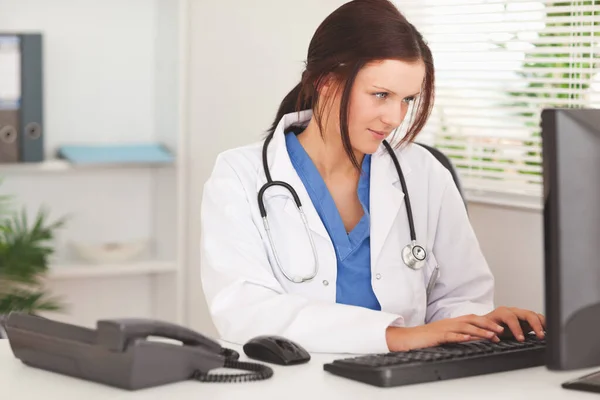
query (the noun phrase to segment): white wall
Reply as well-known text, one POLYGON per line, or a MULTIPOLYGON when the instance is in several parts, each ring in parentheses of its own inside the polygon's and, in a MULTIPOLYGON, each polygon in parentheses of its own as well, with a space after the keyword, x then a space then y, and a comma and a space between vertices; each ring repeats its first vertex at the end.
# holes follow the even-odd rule
POLYGON ((482 249, 496 280, 496 305, 513 306, 533 310, 544 314, 544 296, 543 214, 541 210, 509 207, 478 203, 469 203, 469 210, 470 219, 478 237, 482 249))
MULTIPOLYGON (((189 258, 191 267, 188 290, 190 294, 188 308, 189 321, 193 328, 212 334, 216 334, 207 310, 201 287, 198 244, 200 239, 199 214, 203 183, 209 176, 217 153, 228 148, 258 140, 271 123, 280 101, 298 81, 312 34, 322 19, 345 1, 338 0, 310 0, 299 2, 262 0, 249 2, 231 0, 209 1, 192 1, 191 19, 190 146, 192 154, 190 203, 195 214, 188 232, 190 241, 189 258)), ((496 301, 500 305, 510 305, 542 311, 542 279, 541 212, 471 203, 470 211, 473 224, 497 281, 496 301)))
POLYGON ((44 33, 45 125, 47 136, 47 153, 52 154, 58 144, 68 141, 89 142, 121 142, 153 139, 155 131, 154 121, 147 116, 154 114, 154 100, 155 26, 155 2, 146 0, 128 0, 124 2, 117 0, 54 0, 50 1, 30 0, 0 0, 0 31, 31 31, 44 33))

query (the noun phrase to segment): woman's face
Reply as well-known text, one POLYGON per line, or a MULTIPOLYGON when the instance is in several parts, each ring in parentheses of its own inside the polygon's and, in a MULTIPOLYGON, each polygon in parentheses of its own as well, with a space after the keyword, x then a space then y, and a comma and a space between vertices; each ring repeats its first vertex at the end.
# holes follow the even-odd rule
MULTIPOLYGON (((397 60, 385 60, 369 64, 362 68, 357 75, 351 92, 349 104, 349 117, 348 126, 350 141, 355 152, 362 154, 372 154, 378 149, 383 139, 387 138, 394 130, 400 126, 406 115, 412 100, 419 94, 425 75, 425 67, 422 61, 410 63, 397 60)), ((341 94, 340 88, 333 103, 332 115, 339 115, 341 94)), ((339 132, 339 118, 331 118, 329 123, 335 123, 337 132, 339 132)))

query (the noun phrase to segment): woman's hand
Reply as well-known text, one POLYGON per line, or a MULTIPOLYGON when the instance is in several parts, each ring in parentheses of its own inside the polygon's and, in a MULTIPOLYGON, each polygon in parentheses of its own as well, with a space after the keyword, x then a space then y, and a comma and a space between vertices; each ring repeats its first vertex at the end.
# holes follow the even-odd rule
POLYGON ((523 332, 523 322, 526 322, 531 328, 539 339, 543 339, 546 323, 544 315, 535 312, 511 307, 500 307, 485 316, 487 318, 498 324, 505 324, 510 330, 517 341, 524 341, 524 334, 529 332, 523 332))
POLYGON ((503 327, 499 325, 491 318, 473 315, 460 316, 462 317, 446 319, 415 327, 388 327, 386 331, 386 339, 388 347, 390 351, 405 351, 436 346, 445 343, 451 343, 464 342, 477 339, 487 339, 498 343, 499 339, 497 335, 503 332, 503 327))

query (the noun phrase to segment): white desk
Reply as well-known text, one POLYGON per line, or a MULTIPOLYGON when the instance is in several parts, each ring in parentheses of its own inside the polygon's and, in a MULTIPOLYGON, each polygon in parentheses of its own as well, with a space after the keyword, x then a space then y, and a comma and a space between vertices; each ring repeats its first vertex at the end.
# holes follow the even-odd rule
MULTIPOLYGON (((411 400, 417 399, 470 400, 498 400, 599 399, 597 394, 561 389, 560 383, 593 371, 585 370, 558 373, 549 371, 542 367, 496 374, 392 388, 380 388, 338 377, 323 371, 322 364, 341 357, 337 355, 314 355, 309 363, 289 367, 273 366, 274 376, 264 381, 241 383, 204 383, 189 381, 131 392, 28 367, 14 357, 7 340, 0 340, 0 393, 2 399, 59 399, 63 400, 132 399, 184 399, 205 400, 231 399, 324 400, 378 399, 411 400)), ((242 352, 241 358, 246 359, 242 352)))

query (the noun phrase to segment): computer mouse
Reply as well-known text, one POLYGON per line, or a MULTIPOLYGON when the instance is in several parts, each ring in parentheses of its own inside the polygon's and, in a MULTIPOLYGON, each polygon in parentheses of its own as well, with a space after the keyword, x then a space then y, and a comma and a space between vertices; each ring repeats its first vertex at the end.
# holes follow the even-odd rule
POLYGON ((243 347, 244 353, 250 358, 261 361, 282 365, 294 365, 308 362, 311 358, 309 353, 302 347, 298 344, 284 337, 271 335, 262 335, 250 339, 243 347))

